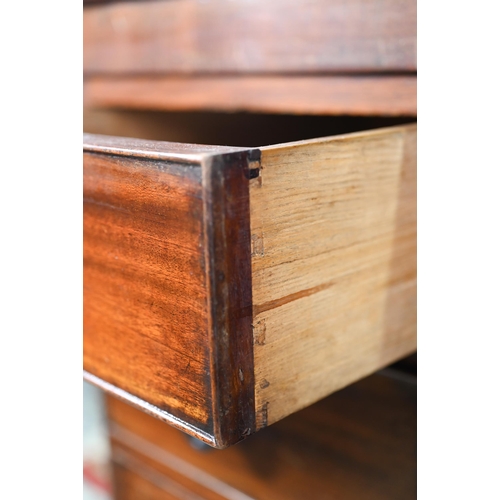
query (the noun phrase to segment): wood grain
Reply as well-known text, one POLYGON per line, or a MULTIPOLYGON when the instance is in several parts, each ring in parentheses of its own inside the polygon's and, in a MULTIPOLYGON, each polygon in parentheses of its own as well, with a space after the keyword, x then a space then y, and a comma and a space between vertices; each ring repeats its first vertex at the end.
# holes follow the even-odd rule
POLYGON ((88 107, 182 111, 207 110, 214 111, 244 111, 272 113, 334 115, 355 115, 416 116, 416 76, 393 76, 209 76, 187 77, 177 76, 95 77, 87 78, 84 83, 84 103, 88 107))
POLYGON ((249 206, 249 189, 250 169, 260 158, 260 151, 251 151, 214 156, 203 174, 206 220, 205 231, 207 235, 206 265, 211 270, 209 294, 211 311, 210 342, 212 353, 212 391, 214 395, 215 438, 220 447, 235 443, 255 431, 254 369, 253 365, 251 260, 249 206))
POLYGON ((84 348, 85 367, 92 382, 212 445, 223 448, 416 350, 416 125, 402 126, 254 149, 178 144, 87 135, 84 157, 84 348))
MULTIPOLYGON (((139 495, 129 497, 130 491, 129 480, 144 490, 156 489, 157 498, 179 498, 215 500, 229 499, 234 500, 249 500, 253 498, 246 495, 239 490, 225 483, 212 475, 206 474, 202 469, 195 467, 163 449, 147 450, 154 452, 150 455, 137 453, 134 447, 125 446, 120 442, 113 441, 113 447, 112 460, 115 473, 115 482, 118 491, 117 498, 145 498, 139 495), (116 471, 123 476, 116 477, 116 471), (160 458, 155 452, 159 452, 160 458), (163 465, 166 461, 168 466, 163 465)), ((147 442, 138 440, 137 436, 122 429, 120 434, 125 436, 127 444, 132 440, 135 444, 148 446, 147 442)))
POLYGON ((176 144, 86 135, 84 158, 84 364, 89 380, 213 445, 222 447, 238 441, 254 430, 251 284, 247 157, 251 152, 231 148, 176 144))
POLYGON ((255 379, 257 426, 263 428, 415 350, 416 340, 416 126, 410 125, 356 134, 263 148, 260 178, 251 181, 250 194, 252 240, 254 244, 252 259, 255 379))
POLYGON ((88 371, 161 409, 209 433, 211 400, 208 379, 209 366, 207 334, 208 328, 208 304, 202 248, 204 244, 202 214, 201 167, 187 167, 93 153, 84 153, 84 363, 88 371))
POLYGON ((183 434, 112 398, 107 400, 112 442, 112 459, 123 475, 116 478, 117 500, 127 498, 125 484, 129 484, 126 476, 136 475, 154 487, 164 491, 164 495, 152 498, 166 498, 176 490, 187 491, 198 498, 244 500, 255 498, 263 500, 285 500, 311 498, 340 498, 344 500, 384 500, 416 498, 416 385, 409 376, 405 380, 377 374, 358 382, 256 434, 234 447, 224 450, 199 450, 194 448, 183 434))
POLYGON ((113 499, 118 500, 135 500, 139 499, 148 500, 177 500, 180 498, 191 498, 186 495, 186 490, 177 488, 168 479, 153 471, 152 472, 144 466, 140 469, 142 473, 141 475, 119 463, 115 462, 113 465, 113 480, 114 484, 113 499))
POLYGON ((416 2, 411 0, 301 0, 294 2, 292 9, 286 0, 272 1, 237 2, 226 0, 203 2, 192 0, 168 0, 143 2, 124 2, 84 7, 84 74, 225 73, 310 73, 343 72, 396 72, 416 70, 416 2))

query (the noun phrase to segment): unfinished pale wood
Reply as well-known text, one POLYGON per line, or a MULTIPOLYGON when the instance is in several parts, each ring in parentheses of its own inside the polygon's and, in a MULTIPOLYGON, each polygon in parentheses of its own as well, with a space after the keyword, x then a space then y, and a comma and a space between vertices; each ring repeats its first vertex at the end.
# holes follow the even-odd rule
POLYGON ((257 428, 269 425, 415 350, 416 346, 416 125, 410 125, 355 134, 262 148, 261 176, 250 181, 250 215, 252 239, 252 274, 255 384, 257 428))

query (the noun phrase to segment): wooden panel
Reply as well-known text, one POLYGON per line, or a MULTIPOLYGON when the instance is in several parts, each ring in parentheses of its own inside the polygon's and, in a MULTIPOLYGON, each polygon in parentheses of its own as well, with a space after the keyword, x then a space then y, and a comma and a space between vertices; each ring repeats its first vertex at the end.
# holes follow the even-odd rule
POLYGON ((252 262, 256 407, 258 427, 268 425, 415 350, 416 340, 416 126, 410 125, 369 132, 262 148, 261 176, 251 181, 251 228, 253 245, 252 262))
POLYGON ((416 125, 403 126, 256 149, 203 146, 91 136, 84 155, 84 198, 85 368, 91 381, 214 446, 225 447, 416 350, 416 170, 416 125))
POLYGON ((202 76, 194 78, 176 76, 128 77, 117 78, 95 77, 86 79, 84 85, 84 101, 86 106, 175 111, 209 110, 216 111, 252 111, 272 113, 294 113, 298 114, 416 116, 416 76, 323 76, 313 77, 295 76, 291 77, 263 76, 202 76))
MULTIPOLYGON (((242 500, 251 500, 251 498, 243 494, 238 490, 198 468, 194 467, 164 450, 160 450, 161 456, 157 457, 153 450, 152 456, 142 454, 118 440, 112 440, 112 454, 113 468, 120 473, 125 473, 126 477, 115 477, 115 483, 119 492, 115 499, 127 498, 127 482, 131 479, 138 484, 139 477, 163 491, 157 498, 171 498, 167 495, 174 495, 174 498, 202 498, 208 500, 223 500, 227 499, 242 500)), ((126 444, 132 440, 137 441, 137 436, 129 433, 125 439, 126 444)), ((125 430, 121 434, 127 434, 125 430)))
POLYGON ((149 475, 145 472, 141 475, 133 471, 118 463, 114 462, 113 465, 114 486, 113 500, 176 500, 180 498, 191 498, 186 496, 186 491, 177 489, 165 478, 153 473, 149 475))
POLYGON ((254 431, 254 391, 251 323, 252 319, 248 185, 248 166, 253 161, 252 152, 230 148, 176 144, 95 136, 87 136, 84 156, 84 364, 89 380, 215 446, 227 446, 254 431))
MULTIPOLYGON (((407 499, 416 498, 416 388, 415 379, 408 377, 391 378, 389 372, 369 377, 258 433, 234 447, 224 450, 200 450, 193 447, 183 434, 112 398, 108 398, 113 457, 116 462, 157 485, 174 483, 202 498, 281 500, 312 498, 340 498, 344 500, 376 500, 402 498, 407 499)), ((117 480, 120 484, 124 480, 118 476, 117 480)))
MULTIPOLYGON (((142 456, 129 449, 125 449, 118 445, 113 445, 113 472, 115 488, 113 500, 179 500, 225 500, 229 497, 220 495, 195 482, 188 481, 183 477, 169 471, 169 474, 164 474, 160 467, 153 461, 142 456)), ((252 500, 244 495, 239 495, 236 500, 252 500)))
POLYGON ((248 72, 258 73, 301 72, 351 72, 416 71, 416 2, 411 0, 302 0, 294 2, 292 9, 286 0, 272 1, 237 2, 226 0, 203 2, 192 0, 167 0, 169 1, 128 2, 89 6, 84 9, 84 70, 86 74, 248 72))
POLYGON ((208 324, 208 305, 203 258, 203 206, 200 167, 190 168, 99 154, 84 153, 84 317, 85 331, 84 354, 85 367, 91 373, 208 432, 211 427, 211 402, 209 381, 208 324))

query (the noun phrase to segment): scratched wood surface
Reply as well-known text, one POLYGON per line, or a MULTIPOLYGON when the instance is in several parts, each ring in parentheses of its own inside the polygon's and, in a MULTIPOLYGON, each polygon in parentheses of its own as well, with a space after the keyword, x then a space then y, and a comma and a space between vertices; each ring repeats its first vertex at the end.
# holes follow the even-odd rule
POLYGON ((111 397, 107 399, 117 500, 146 497, 158 499, 177 498, 194 498, 244 500, 250 499, 275 500, 338 498, 344 500, 387 500, 416 498, 416 379, 408 376, 392 378, 387 370, 385 375, 377 374, 360 381, 252 436, 236 446, 224 450, 202 449, 176 430, 111 397), (145 496, 130 494, 131 488, 145 496))
POLYGON ((269 113, 336 115, 355 115, 416 116, 416 76, 393 75, 389 76, 274 76, 199 76, 195 78, 176 76, 138 76, 114 77, 98 76, 84 79, 84 104, 88 107, 161 110, 170 111, 194 111, 199 110, 264 112, 269 113))
POLYGON ((86 75, 94 74, 217 73, 269 73, 412 72, 416 71, 416 2, 411 0, 299 0, 294 2, 292 8, 287 0, 272 1, 260 0, 249 2, 222 0, 203 2, 195 0, 165 0, 161 1, 121 2, 84 7, 83 13, 84 43, 84 71, 86 75))
POLYGON ((250 183, 252 250, 252 273, 255 380, 257 427, 269 425, 407 354, 416 350, 416 125, 409 125, 349 135, 262 148, 261 175, 250 183))

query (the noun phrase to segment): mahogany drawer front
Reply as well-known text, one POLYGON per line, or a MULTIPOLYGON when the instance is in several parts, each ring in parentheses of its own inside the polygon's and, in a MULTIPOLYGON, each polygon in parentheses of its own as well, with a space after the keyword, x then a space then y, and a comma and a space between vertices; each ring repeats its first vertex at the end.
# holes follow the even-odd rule
POLYGON ((408 379, 393 379, 380 374, 375 374, 266 429, 234 447, 224 450, 202 449, 177 430, 112 397, 107 398, 114 476, 114 490, 117 500, 132 498, 192 498, 244 500, 251 498, 263 500, 318 498, 340 498, 344 500, 387 500, 416 498, 416 383, 408 379))
POLYGON ((240 2, 229 0, 150 0, 140 1, 88 3, 83 12, 84 44, 84 100, 86 106, 188 111, 204 109, 212 110, 329 115, 351 115, 416 116, 416 0, 294 0, 292 9, 288 0, 240 2))
POLYGON ((190 145, 85 135, 84 152, 84 367, 88 379, 163 420, 216 447, 223 448, 416 350, 416 125, 404 126, 253 149, 190 145))
POLYGON ((416 72, 416 0, 295 0, 292 8, 287 0, 240 2, 221 0, 206 2, 194 0, 154 0, 150 1, 122 2, 87 6, 84 10, 84 70, 86 74, 147 74, 170 73, 174 74, 241 73, 265 74, 288 73, 333 73, 416 72))

